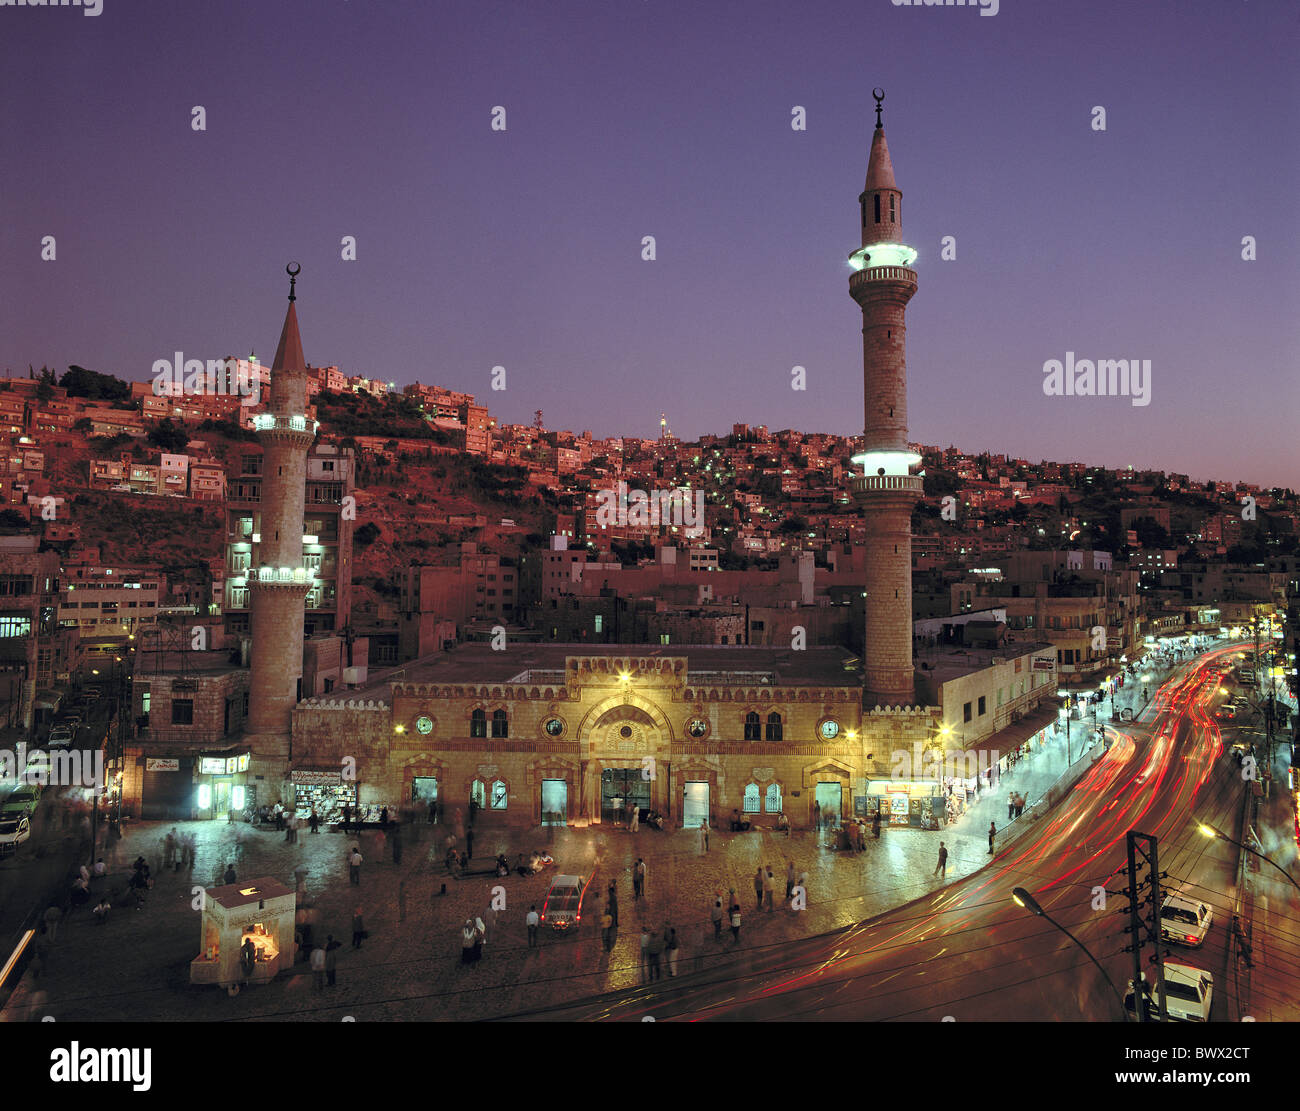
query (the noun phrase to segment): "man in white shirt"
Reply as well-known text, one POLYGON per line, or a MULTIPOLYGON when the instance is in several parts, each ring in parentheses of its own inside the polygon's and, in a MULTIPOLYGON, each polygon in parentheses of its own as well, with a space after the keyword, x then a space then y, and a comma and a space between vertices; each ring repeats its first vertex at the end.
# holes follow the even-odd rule
POLYGON ((325 949, 319 944, 311 951, 310 966, 313 974, 314 988, 321 991, 325 987, 326 967, 326 956, 325 949))
POLYGON ((528 942, 529 947, 536 947, 538 944, 539 917, 535 905, 530 905, 530 909, 526 916, 526 922, 528 942))

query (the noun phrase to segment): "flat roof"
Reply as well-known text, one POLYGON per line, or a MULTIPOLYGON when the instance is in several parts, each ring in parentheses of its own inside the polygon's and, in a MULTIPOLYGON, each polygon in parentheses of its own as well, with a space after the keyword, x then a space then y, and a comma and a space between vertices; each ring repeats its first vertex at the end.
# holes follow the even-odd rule
POLYGON ((941 682, 950 680, 988 668, 996 660, 1009 661, 1035 653, 1050 651, 1055 661, 1056 647, 1049 642, 1016 642, 997 647, 943 646, 919 651, 917 658, 917 667, 920 672, 934 676, 941 682))
POLYGON ((518 643, 496 652, 487 644, 464 644, 379 673, 372 670, 365 687, 331 692, 333 698, 377 697, 393 682, 424 683, 562 683, 567 658, 577 656, 636 659, 686 658, 689 683, 714 684, 827 685, 857 687, 862 683, 858 667, 846 671, 845 664, 859 658, 842 647, 817 647, 801 650, 733 645, 642 645, 538 644, 518 643))
POLYGON ((295 891, 271 877, 259 877, 247 881, 208 889, 209 896, 217 903, 228 910, 256 903, 260 900, 293 896, 295 891))

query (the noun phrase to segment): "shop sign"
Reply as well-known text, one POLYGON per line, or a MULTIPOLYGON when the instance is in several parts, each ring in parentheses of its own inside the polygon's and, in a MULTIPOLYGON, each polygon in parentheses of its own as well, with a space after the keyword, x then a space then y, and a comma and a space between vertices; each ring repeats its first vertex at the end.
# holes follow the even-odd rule
POLYGON ((180 763, 178 758, 146 758, 146 771, 180 771, 180 763))
POLYGON ((1054 661, 1049 658, 1035 657, 1033 660, 1033 671, 1049 671, 1053 670, 1054 661))
POLYGON ((291 783, 304 786, 335 785, 342 783, 341 769, 338 770, 292 770, 290 774, 291 783))
POLYGON ((223 758, 211 758, 205 757, 200 759, 200 774, 224 774, 226 769, 226 760, 223 758))
POLYGON ((237 759, 237 772, 245 772, 249 769, 251 753, 241 754, 237 759))

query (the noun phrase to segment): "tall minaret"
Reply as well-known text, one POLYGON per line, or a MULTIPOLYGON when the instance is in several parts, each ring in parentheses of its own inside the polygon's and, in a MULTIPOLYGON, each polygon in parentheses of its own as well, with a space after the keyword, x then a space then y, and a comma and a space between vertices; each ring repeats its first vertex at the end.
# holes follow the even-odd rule
POLYGON ((873 90, 877 116, 864 192, 860 195, 861 248, 851 255, 850 295, 862 309, 863 326, 865 416, 863 453, 853 459, 864 471, 850 480, 851 493, 863 508, 866 534, 866 638, 864 660, 864 707, 910 705, 915 703, 912 643, 911 512, 923 489, 922 478, 909 473, 921 458, 908 449, 906 402, 905 309, 917 287, 917 275, 910 267, 917 253, 901 241, 901 192, 897 187, 881 121, 882 90, 873 90))
POLYGON ((296 263, 286 268, 291 280, 288 310, 272 367, 268 411, 254 418, 254 425, 263 448, 258 565, 249 571, 252 646, 249 709, 245 729, 255 762, 282 766, 290 754, 291 718, 302 668, 306 595, 314 582, 303 561, 303 531, 307 456, 317 426, 306 418, 306 370, 295 307, 296 263))

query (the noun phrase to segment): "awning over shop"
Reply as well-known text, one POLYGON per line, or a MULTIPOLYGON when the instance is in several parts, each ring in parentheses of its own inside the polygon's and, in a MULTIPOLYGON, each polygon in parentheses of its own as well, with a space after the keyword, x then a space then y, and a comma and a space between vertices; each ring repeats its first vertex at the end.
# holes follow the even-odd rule
POLYGON ((1124 666, 1116 664, 1100 669, 1085 676, 1060 680, 1057 688, 1068 691, 1078 691, 1097 690, 1106 680, 1114 677, 1124 670, 1124 666))
POLYGON ((1050 698, 1043 701, 1038 708, 996 733, 979 746, 990 751, 989 764, 994 763, 1004 755, 1018 748, 1038 732, 1059 719, 1059 714, 1062 704, 1060 699, 1050 698))

